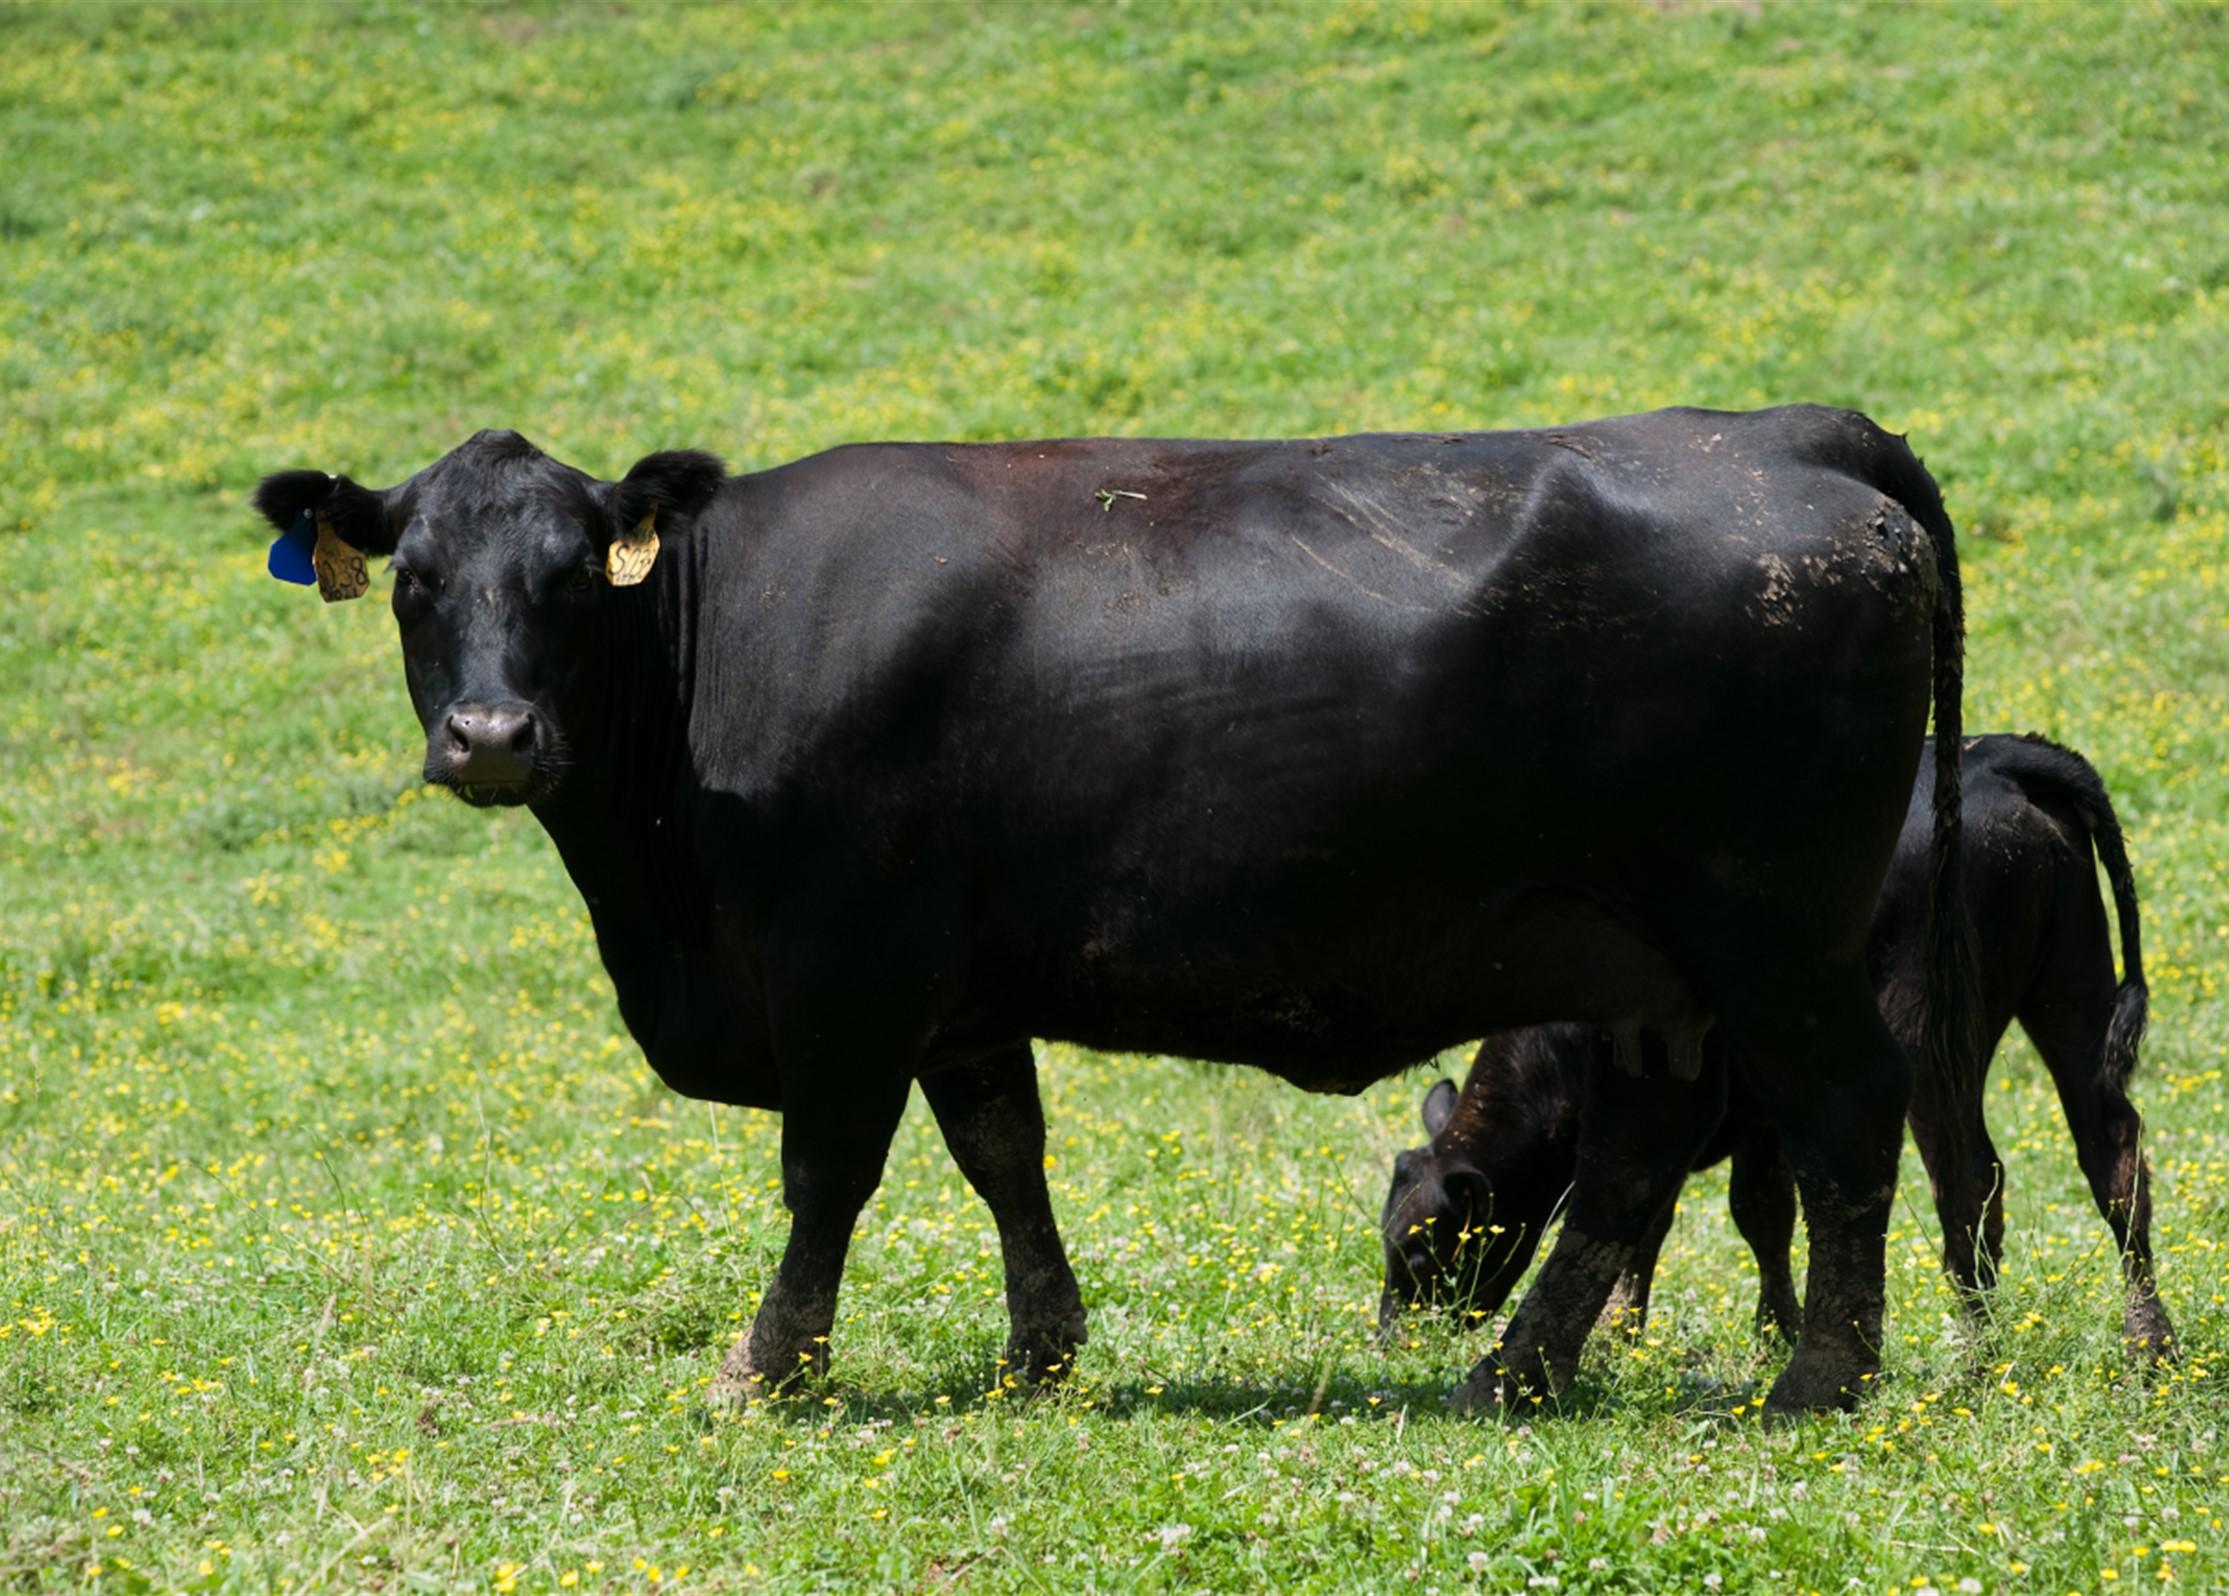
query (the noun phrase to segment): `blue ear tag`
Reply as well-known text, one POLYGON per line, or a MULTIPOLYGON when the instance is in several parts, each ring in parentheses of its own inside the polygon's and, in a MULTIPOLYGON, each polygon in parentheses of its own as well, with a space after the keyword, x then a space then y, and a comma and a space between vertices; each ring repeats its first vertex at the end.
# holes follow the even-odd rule
POLYGON ((300 585, 312 585, 317 580, 311 557, 317 540, 314 517, 310 510, 304 509, 294 523, 271 544, 268 552, 267 569, 273 578, 300 585))

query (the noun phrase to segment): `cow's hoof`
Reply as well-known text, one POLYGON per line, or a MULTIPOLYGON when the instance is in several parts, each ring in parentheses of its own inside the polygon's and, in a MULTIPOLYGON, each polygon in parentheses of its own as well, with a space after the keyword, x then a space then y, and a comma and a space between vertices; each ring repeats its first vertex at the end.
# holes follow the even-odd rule
POLYGON ((1457 1412, 1474 1415, 1496 1415, 1505 1412, 1503 1382, 1499 1374, 1481 1367, 1470 1375, 1450 1392, 1450 1404, 1457 1412))
POLYGON ((1533 1348, 1528 1356, 1505 1349, 1480 1362, 1450 1396, 1452 1405, 1460 1412, 1475 1414, 1522 1414, 1534 1412, 1566 1382, 1556 1379, 1543 1353, 1533 1348), (1526 1366, 1536 1371, 1530 1377, 1519 1373, 1526 1366))
POLYGON ((736 1411, 796 1386, 826 1369, 826 1342, 817 1343, 793 1356, 782 1371, 764 1367, 753 1353, 749 1336, 743 1337, 730 1350, 706 1394, 707 1405, 717 1410, 736 1411))
POLYGON ((773 1393, 773 1383, 752 1363, 747 1337, 737 1342, 730 1350, 706 1393, 706 1404, 715 1411, 738 1412, 773 1393))
POLYGON ((1088 1339, 1081 1329, 1063 1326, 1059 1328, 1017 1333, 1011 1338, 1005 1351, 1001 1371, 1002 1383, 1025 1390, 1045 1390, 1065 1380, 1073 1369, 1077 1350, 1088 1339))
POLYGON ((1872 1385, 1875 1371, 1873 1365, 1847 1355, 1805 1350, 1800 1344, 1793 1358, 1775 1382, 1767 1398, 1768 1416, 1790 1417, 1814 1413, 1852 1410, 1872 1385))
POLYGON ((716 1377, 707 1389, 704 1400, 706 1409, 714 1414, 741 1414, 766 1395, 761 1385, 751 1380, 731 1381, 724 1374, 716 1377))
POLYGON ((724 1366, 705 1392, 705 1406, 714 1413, 734 1414, 743 1412, 772 1393, 764 1377, 756 1374, 733 1375, 724 1366))
POLYGON ((2175 1362, 2179 1355, 2171 1325, 2163 1308, 2156 1299, 2147 1298, 2140 1302, 2130 1304, 2124 1313, 2124 1343, 2132 1360, 2156 1366, 2175 1362))

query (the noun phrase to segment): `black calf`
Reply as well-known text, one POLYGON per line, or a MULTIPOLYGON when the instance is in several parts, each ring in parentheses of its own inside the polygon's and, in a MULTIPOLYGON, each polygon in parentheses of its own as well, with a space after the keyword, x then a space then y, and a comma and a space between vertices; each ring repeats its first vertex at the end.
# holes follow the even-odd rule
MULTIPOLYGON (((2002 1251, 2003 1172, 1980 1111, 1981 1085, 1998 1040, 2016 1018, 2052 1072, 2085 1175, 2120 1248, 2125 1284, 2124 1333, 2132 1351, 2155 1360, 2172 1355, 2172 1327, 2155 1291, 2149 1231, 2150 1196, 2140 1117, 2125 1093, 2147 1017, 2137 896, 2117 819, 2097 773, 2080 755, 2037 737, 1984 736, 1964 747, 1966 891, 1979 942, 1988 1046, 1962 1091, 1914 1094, 1911 1128, 1930 1171, 1941 1169, 1944 1131, 1933 1103, 1948 1100, 1972 1105, 1956 1133, 1966 1140, 1968 1178, 1934 1191, 1945 1232, 1945 1266, 1963 1286, 1992 1285, 2002 1251), (2118 980, 2091 856, 2093 847, 2112 884, 2126 974, 2118 980)), ((1421 1112, 1431 1145, 1399 1154, 1383 1218, 1388 1274, 1381 1319, 1421 1301, 1454 1308, 1476 1324, 1497 1311, 1529 1264, 1543 1230, 1572 1186, 1593 1094, 1582 1084, 1616 1058, 1613 1038, 1587 1026, 1549 1026, 1498 1034, 1482 1043, 1461 1095, 1444 1079, 1427 1092, 1421 1112)), ((1757 1320, 1793 1340, 1802 1324, 1788 1257, 1795 1215, 1794 1180, 1771 1118, 1735 1078, 1718 1128, 1696 1156, 1696 1169, 1732 1157, 1731 1211, 1761 1270, 1757 1320)), ((1883 1018, 1915 1057, 1922 1019, 1929 813, 1922 781, 1875 915, 1868 955, 1883 1018)), ((1633 1325, 1643 1318, 1657 1253, 1673 1212, 1667 1198, 1624 1269, 1611 1307, 1633 1325)), ((1669 1069, 1651 1038, 1643 1072, 1652 1079, 1669 1069)))

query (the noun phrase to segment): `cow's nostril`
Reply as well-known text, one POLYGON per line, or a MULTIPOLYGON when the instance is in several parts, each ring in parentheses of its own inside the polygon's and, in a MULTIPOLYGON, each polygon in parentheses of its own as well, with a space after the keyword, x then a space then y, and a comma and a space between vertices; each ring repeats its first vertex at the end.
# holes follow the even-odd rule
POLYGON ((452 713, 446 717, 445 727, 453 752, 460 755, 468 753, 472 746, 473 725, 470 717, 452 713))
POLYGON ((510 733, 509 744, 514 752, 522 754, 531 752, 536 739, 536 722, 532 712, 526 712, 519 717, 517 727, 510 733))

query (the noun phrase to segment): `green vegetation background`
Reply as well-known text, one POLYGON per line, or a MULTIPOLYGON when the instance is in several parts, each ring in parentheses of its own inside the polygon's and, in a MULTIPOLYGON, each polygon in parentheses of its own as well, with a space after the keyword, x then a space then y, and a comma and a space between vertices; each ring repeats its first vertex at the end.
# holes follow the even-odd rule
POLYGON ((1666 4, 636 8, 0 8, 0 1587, 35 1589, 1393 1588, 2075 1590, 2229 1586, 2222 1383, 2229 825, 2229 12, 2218 6, 1666 4), (2119 797, 2145 890, 2155 1023, 2144 1072, 2166 1292, 2190 1355, 2157 1383, 2129 1374, 2117 1349, 2112 1256, 2031 1053, 2008 1044, 1989 1098, 2011 1178, 2012 1265, 1988 1336, 1957 1337, 1912 1162, 1894 1236, 1886 1379, 1860 1414, 1768 1431, 1744 1405, 1776 1366, 1749 1331, 1750 1274, 1713 1173, 1692 1183, 1644 1343, 1597 1349, 1567 1411, 1508 1426, 1449 1417, 1439 1399, 1478 1346, 1434 1326, 1373 1345, 1374 1207, 1427 1075, 1337 1102, 1235 1071, 1046 1049, 1056 1197, 1095 1317, 1075 1389, 1024 1405, 996 1389, 1003 1316, 991 1226, 916 1113, 855 1247, 830 1387, 715 1425, 694 1404, 779 1246, 773 1121, 667 1095, 622 1035, 577 902, 533 823, 418 796, 414 728, 381 604, 333 608, 267 580, 246 490, 262 471, 303 464, 393 481, 483 425, 509 425, 603 475, 655 447, 706 445, 751 468, 855 438, 1095 433, 1248 434, 1540 424, 1682 401, 1736 407, 1797 398, 1857 405, 1915 439, 1962 525, 1973 623, 1967 726, 2040 730, 2088 750, 2119 797))

